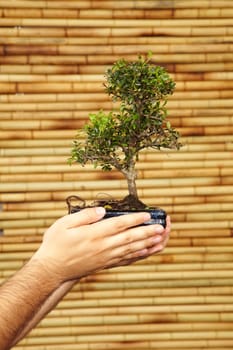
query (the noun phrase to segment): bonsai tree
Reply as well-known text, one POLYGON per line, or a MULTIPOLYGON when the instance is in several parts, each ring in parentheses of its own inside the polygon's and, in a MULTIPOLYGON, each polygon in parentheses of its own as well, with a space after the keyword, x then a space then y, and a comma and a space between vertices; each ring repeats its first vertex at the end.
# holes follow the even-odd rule
POLYGON ((106 81, 104 85, 106 92, 117 104, 117 108, 108 112, 101 110, 96 113, 90 114, 89 121, 78 134, 73 146, 71 154, 70 163, 77 162, 84 166, 88 162, 92 163, 95 167, 100 166, 103 171, 110 171, 114 168, 121 172, 124 176, 127 182, 128 188, 128 196, 123 199, 121 203, 129 202, 136 208, 141 209, 147 206, 139 200, 136 182, 137 177, 137 173, 135 165, 139 158, 139 154, 142 150, 150 148, 160 150, 164 148, 171 149, 179 149, 180 145, 178 141, 179 137, 179 133, 171 127, 170 123, 166 120, 167 116, 167 111, 166 107, 167 97, 173 93, 175 86, 174 82, 163 67, 155 65, 151 62, 151 53, 146 57, 138 56, 137 60, 132 62, 120 58, 111 68, 107 70, 105 75, 106 81))

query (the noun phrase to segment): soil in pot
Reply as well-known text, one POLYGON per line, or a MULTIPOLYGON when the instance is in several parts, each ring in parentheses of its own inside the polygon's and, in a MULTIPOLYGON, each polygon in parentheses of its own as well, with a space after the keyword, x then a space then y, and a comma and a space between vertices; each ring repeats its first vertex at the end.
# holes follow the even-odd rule
POLYGON ((90 207, 101 206, 106 209, 106 214, 103 219, 105 219, 113 217, 141 211, 149 212, 151 216, 150 220, 144 223, 144 225, 155 224, 159 224, 166 228, 166 221, 167 213, 163 209, 156 207, 149 207, 139 200, 130 195, 126 196, 123 200, 116 200, 108 196, 98 198, 89 205, 86 205, 85 201, 81 198, 75 195, 72 195, 66 198, 66 202, 68 207, 68 212, 71 214, 79 211, 85 208, 90 207))

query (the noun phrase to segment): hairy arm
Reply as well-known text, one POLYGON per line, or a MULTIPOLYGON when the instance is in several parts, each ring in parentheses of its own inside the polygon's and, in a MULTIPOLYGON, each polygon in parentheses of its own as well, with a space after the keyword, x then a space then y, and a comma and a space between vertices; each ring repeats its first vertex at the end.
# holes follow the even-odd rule
POLYGON ((37 311, 34 310, 34 315, 32 312, 29 322, 25 322, 24 326, 23 327, 18 333, 16 337, 13 337, 14 341, 11 345, 12 346, 16 345, 19 341, 31 331, 31 329, 35 327, 52 309, 54 309, 59 302, 72 288, 78 281, 78 280, 67 281, 62 284, 47 297, 44 301, 39 307, 37 311))
POLYGON ((18 272, 0 287, 0 306, 1 310, 0 317, 0 350, 9 350, 13 344, 11 341, 17 339, 18 335, 25 326, 37 312, 53 291, 59 288, 60 282, 58 276, 49 273, 49 272, 41 263, 34 261, 30 261, 18 272))

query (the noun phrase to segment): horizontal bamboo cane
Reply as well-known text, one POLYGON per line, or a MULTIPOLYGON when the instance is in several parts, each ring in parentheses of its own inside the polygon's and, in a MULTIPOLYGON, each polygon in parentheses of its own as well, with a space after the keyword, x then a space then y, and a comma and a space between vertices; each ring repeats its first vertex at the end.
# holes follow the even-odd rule
POLYGON ((45 319, 41 322, 40 326, 44 328, 49 327, 70 326, 71 323, 73 326, 102 325, 113 325, 122 324, 127 325, 132 324, 134 325, 138 323, 160 323, 158 324, 174 323, 178 321, 182 323, 185 322, 220 322, 221 317, 229 319, 223 322, 231 322, 232 318, 232 313, 223 312, 221 313, 212 312, 194 313, 177 313, 159 314, 159 313, 152 315, 143 313, 139 315, 117 315, 113 316, 109 315, 101 316, 92 316, 93 318, 92 320, 90 316, 85 316, 85 318, 76 316, 71 316, 67 319, 65 316, 58 318, 53 312, 45 319))
MULTIPOLYGON (((115 36, 110 34, 114 34, 110 30, 104 29, 95 32, 96 36, 93 36, 93 32, 87 29, 86 31, 73 29, 65 31, 61 28, 57 31, 52 28, 45 29, 41 28, 36 29, 32 28, 22 28, 9 31, 8 28, 1 28, 0 31, 1 36, 0 42, 7 44, 25 44, 30 42, 33 45, 46 43, 68 45, 92 45, 101 44, 118 45, 122 44, 122 37, 115 32, 115 36), (63 40, 56 40, 59 36, 63 40)), ((153 37, 153 30, 146 30, 148 35, 145 37, 139 35, 144 31, 137 29, 133 30, 129 28, 129 32, 125 30, 124 40, 128 45, 165 44, 184 44, 188 45, 193 44, 197 45, 204 44, 211 44, 212 42, 211 36, 194 36, 196 37, 188 36, 175 36, 171 33, 164 37, 153 37)), ((215 39, 217 44, 222 44, 227 43, 227 36, 230 37, 230 33, 227 33, 225 28, 219 27, 220 33, 222 34, 224 29, 225 35, 218 35, 215 39)), ((167 16, 167 12, 149 11, 155 19, 155 15, 167 16)), ((228 17, 232 17, 231 9, 229 9, 228 17)), ((131 16, 133 9, 127 13, 131 16)), ((211 52, 209 52, 207 57, 211 56, 211 52)), ((88 9, 89 14, 94 15, 88 9)), ((227 52, 222 54, 229 56, 227 52)), ((85 59, 82 63, 86 63, 85 59)), ((126 15, 125 18, 129 16, 126 15)))
POLYGON ((43 19, 23 18, 15 20, 15 19, 5 19, 1 19, 1 26, 7 26, 12 25, 31 26, 52 27, 57 26, 78 27, 76 26, 85 27, 117 27, 158 27, 183 27, 190 26, 191 22, 193 27, 202 27, 202 31, 204 31, 204 27, 212 27, 225 26, 231 25, 231 19, 224 18, 219 20, 218 18, 213 21, 210 19, 169 19, 161 20, 157 19, 153 20, 147 19, 149 20, 139 19, 138 20, 132 19, 131 21, 123 19, 103 19, 105 20, 97 19, 74 19, 43 19))
POLYGON ((38 111, 65 110, 97 110, 102 108, 105 109, 110 109, 112 104, 110 103, 112 102, 80 102, 76 103, 72 102, 63 102, 45 103, 41 102, 37 103, 31 103, 27 102, 29 103, 19 103, 21 104, 12 103, 10 104, 6 103, 1 104, 0 109, 2 111, 25 111, 23 110, 30 111, 38 111))
MULTIPOLYGON (((147 195, 151 197, 156 196, 171 195, 176 195, 177 191, 177 187, 179 187, 179 195, 196 195, 219 194, 223 195, 224 193, 228 194, 232 194, 233 190, 233 186, 229 185, 221 185, 218 179, 204 179, 200 178, 195 181, 191 179, 182 179, 168 180, 156 179, 138 180, 138 186, 143 192, 144 196, 143 197, 147 195)), ((16 183, 4 183, 0 184, 0 189, 2 193, 11 192, 22 192, 26 191, 29 192, 44 191, 42 192, 53 191, 74 191, 72 192, 80 191, 80 195, 84 191, 93 191, 94 196, 100 192, 110 191, 110 196, 113 189, 120 193, 120 189, 126 190, 126 185, 125 180, 108 180, 110 181, 103 180, 98 182, 92 181, 84 182, 86 181, 70 182, 30 182, 26 183, 22 182, 16 183)))
MULTIPOLYGON (((231 323, 223 323, 217 322, 214 324, 210 322, 208 323, 193 323, 187 324, 183 323, 177 324, 173 323, 169 324, 159 324, 157 323, 153 325, 149 324, 131 325, 123 324, 125 325, 120 325, 98 326, 98 334, 106 334, 111 333, 115 334, 119 333, 123 334, 128 333, 136 333, 134 332, 143 333, 154 333, 170 331, 172 332, 187 331, 201 331, 205 330, 209 331, 213 330, 221 330, 225 328, 227 330, 232 330, 232 326, 231 323)), ((74 327, 76 326, 64 327, 38 328, 32 332, 32 337, 50 336, 54 336, 58 334, 62 335, 75 334, 89 334, 95 334, 97 330, 97 326, 93 326, 84 326, 74 327)))
MULTIPOLYGON (((31 191, 28 193, 20 192, 22 193, 4 193, 0 194, 1 201, 6 202, 19 202, 26 201, 30 202, 37 201, 50 201, 55 200, 64 201, 66 197, 72 194, 76 194, 82 197, 88 201, 95 199, 99 194, 103 190, 92 190, 94 191, 86 190, 84 191, 80 189, 74 190, 65 190, 57 189, 53 191, 45 191, 43 188, 43 192, 39 191, 31 191)), ((231 201, 232 199, 232 194, 229 195, 228 190, 229 191, 231 187, 227 188, 223 188, 223 194, 215 195, 215 188, 212 186, 212 190, 208 189, 207 193, 201 195, 197 195, 197 201, 195 200, 196 196, 192 190, 187 188, 182 190, 178 197, 174 198, 174 203, 184 203, 201 202, 205 201, 205 196, 211 195, 214 198, 207 200, 212 203, 213 203, 222 199, 225 197, 231 201)), ((152 194, 148 189, 145 194, 145 189, 139 191, 140 198, 143 198, 148 201, 152 205, 157 202, 156 198, 162 197, 166 198, 160 203, 170 203, 173 196, 177 196, 177 191, 170 188, 168 189, 154 191, 152 194)), ((117 199, 121 198, 125 195, 127 195, 126 189, 118 190, 114 190, 104 189, 104 193, 108 192, 108 194, 117 199)), ((192 228, 199 229, 195 224, 192 228)))
POLYGON ((80 284, 76 284, 70 293, 66 296, 64 300, 71 300, 86 299, 84 300, 93 299, 103 299, 128 298, 132 298, 140 296, 150 296, 154 297, 161 296, 179 296, 212 295, 222 295, 220 296, 228 295, 232 295, 233 286, 208 287, 193 287, 171 288, 161 289, 153 288, 139 289, 135 288, 135 289, 120 290, 118 289, 109 291, 107 290, 91 290, 83 289, 80 284))
MULTIPOLYGON (((78 301, 72 300, 68 300, 64 301, 60 304, 59 308, 64 309, 78 309, 102 307, 113 307, 117 305, 122 307, 127 306, 138 306, 142 305, 146 307, 152 305, 150 306, 161 305, 175 305, 180 304, 178 305, 195 304, 204 304, 204 305, 225 303, 226 299, 226 296, 211 297, 203 296, 198 296, 164 297, 157 297, 153 298, 144 296, 143 298, 129 298, 109 300, 110 299, 98 300, 90 300, 86 301, 82 300, 78 301)), ((228 302, 231 303, 232 301, 232 297, 227 295, 228 302)))
POLYGON ((85 286, 86 290, 100 290, 105 289, 109 291, 116 289, 138 289, 145 288, 146 290, 152 288, 182 288, 193 287, 191 288, 198 287, 210 287, 217 286, 215 287, 224 286, 232 286, 232 283, 229 278, 212 279, 211 281, 205 278, 197 280, 195 279, 173 280, 171 279, 165 280, 143 281, 143 280, 124 282, 117 281, 119 282, 113 282, 101 281, 97 277, 95 281, 92 275, 85 281, 85 286), (94 284, 93 282, 99 282, 94 284))
MULTIPOLYGON (((89 181, 99 179, 97 180, 110 179, 112 180, 117 179, 123 179, 122 175, 114 171, 110 173, 93 171, 87 172, 83 171, 77 172, 73 171, 67 174, 67 166, 58 166, 50 167, 53 173, 49 173, 49 168, 45 166, 29 166, 22 167, 22 170, 18 174, 10 174, 10 168, 6 167, 1 169, 3 173, 0 177, 1 182, 33 182, 62 181, 82 181, 84 180, 89 181), (39 174, 37 175, 39 169, 45 172, 43 175, 39 174), (65 172, 61 175, 62 167, 65 172), (59 173, 55 173, 55 167, 59 173), (29 169, 29 173, 27 173, 27 169, 29 169), (9 174, 3 174, 7 172, 9 174), (22 176, 20 173, 24 173, 22 176)), ((169 175, 167 171, 145 171, 141 170, 143 171, 138 171, 139 178, 143 179, 148 180, 157 178, 158 179, 166 177, 168 182, 167 176, 171 177, 182 178, 184 186, 189 185, 196 180, 188 180, 191 176, 191 173, 181 172, 171 170, 169 175)), ((193 171, 193 177, 199 178, 201 176, 206 176, 206 181, 213 182, 216 177, 220 176, 220 172, 217 169, 215 170, 198 171, 198 168, 197 171, 193 171)), ((230 185, 232 183, 231 179, 232 169, 231 167, 226 173, 226 178, 223 173, 221 176, 222 184, 230 185)), ((197 180, 198 185, 200 180, 197 180)), ((13 173, 16 171, 11 171, 13 173)), ((169 186, 170 184, 166 184, 169 186)))
MULTIPOLYGON (((137 315, 150 314, 154 315, 164 313, 170 314, 177 313, 213 313, 218 312, 216 313, 227 312, 232 313, 232 308, 230 304, 202 304, 200 305, 164 305, 156 306, 152 305, 148 306, 132 306, 124 307, 126 306, 114 307, 116 306, 108 307, 102 307, 98 306, 98 308, 78 309, 78 318, 81 318, 91 316, 99 316, 104 318, 104 316, 113 316, 117 314, 120 315, 137 315)), ((77 310, 73 309, 65 309, 61 310, 57 309, 52 312, 51 317, 77 317, 77 310)))
MULTIPOLYGON (((190 0, 190 1, 187 5, 181 2, 176 3, 175 0, 172 4, 174 8, 179 9, 185 9, 190 8, 190 11, 195 11, 196 7, 203 9, 209 9, 217 7, 222 5, 222 1, 216 0, 210 4, 207 0, 199 1, 194 0, 190 0)), ((109 1, 102 4, 97 1, 92 1, 94 5, 98 8, 107 9, 115 9, 122 8, 126 9, 128 8, 132 9, 132 1, 126 0, 121 0, 117 6, 113 1, 109 1)), ((42 7, 47 9, 52 8, 50 9, 61 8, 65 8, 65 2, 61 1, 55 3, 53 2, 48 4, 41 0, 39 3, 34 3, 30 0, 30 8, 38 8, 42 7)), ((73 3, 67 5, 67 8, 76 8, 84 10, 85 9, 91 9, 91 1, 85 1, 75 0, 71 2, 73 3)), ((143 4, 138 3, 135 8, 139 9, 142 8, 147 8, 153 10, 155 5, 151 0, 145 0, 143 4)), ((28 2, 23 0, 17 2, 17 8, 28 8, 28 2)), ((0 7, 5 8, 11 8, 16 6, 9 3, 10 4, 5 5, 4 0, 1 0, 0 7)), ((167 3, 161 5, 161 9, 165 9, 170 8, 171 4, 165 4, 167 3)), ((224 8, 227 4, 230 9, 233 5, 229 2, 224 3, 224 8)))
MULTIPOLYGON (((16 212, 0 212, 0 220, 12 220, 13 217, 15 219, 13 220, 21 219, 19 220, 30 218, 28 219, 35 218, 41 218, 41 217, 45 218, 49 218, 53 217, 55 218, 60 216, 65 215, 65 210, 66 210, 65 206, 65 202, 63 208, 64 209, 54 209, 49 211, 47 210, 43 210, 43 209, 30 212, 31 211, 21 211, 23 210, 16 212)), ((23 226, 23 221, 22 224, 23 226)))
MULTIPOLYGON (((17 85, 19 93, 22 86, 22 91, 27 92, 27 90, 31 92, 36 88, 37 92, 42 91, 42 93, 35 94, 29 93, 30 94, 6 95, 2 96, 2 102, 14 103, 15 102, 43 102, 70 101, 74 102, 91 101, 100 101, 107 102, 111 99, 105 95, 101 82, 96 82, 92 84, 81 82, 75 85, 70 82, 59 82, 59 85, 50 82, 41 83, 35 82, 35 87, 31 86, 26 83, 20 83, 17 85), (77 89, 82 90, 82 92, 71 92, 74 90, 74 86, 77 86, 77 89), (55 94, 45 94, 46 90, 56 92, 55 94), (88 94, 84 91, 85 89, 89 92, 88 94), (93 91, 96 87, 97 91, 93 91), (63 93, 59 95, 59 91, 63 93)), ((213 98, 218 99, 223 98, 231 98, 233 94, 231 90, 218 91, 214 90, 209 92, 201 90, 189 91, 177 91, 174 95, 169 98, 170 101, 174 100, 174 101, 182 99, 184 100, 197 99, 204 99, 213 98)), ((33 74, 32 76, 24 74, 25 79, 34 79, 33 74)), ((217 110, 216 114, 212 113, 212 117, 220 114, 221 112, 217 110)), ((176 116, 174 112, 171 109, 170 117, 176 116)), ((210 114, 204 118, 207 120, 211 120, 211 115, 210 114)), ((11 73, 7 73, 4 78, 6 81, 11 73)), ((190 119, 191 113, 190 114, 181 116, 184 118, 186 116, 190 119)), ((11 83, 5 83, 7 87, 11 83)), ((18 79, 17 74, 14 79, 18 79)), ((70 70, 68 66, 67 71, 70 70)))
MULTIPOLYGON (((160 347, 156 347, 156 344, 151 344, 147 341, 141 342, 134 342, 133 348, 131 343, 124 342, 124 344, 116 342, 114 343, 112 342, 91 344, 92 350, 108 349, 111 345, 111 349, 114 350, 126 349, 131 350, 147 350, 150 348, 157 350, 161 348, 161 347, 165 350, 172 350, 178 345, 182 346, 183 350, 193 349, 193 346, 189 347, 186 343, 180 342, 179 341, 174 343, 174 347, 172 349, 167 343, 163 345, 159 344, 160 347)), ((88 350, 89 344, 84 343, 80 344, 67 344, 66 347, 67 350, 88 350)), ((38 345, 37 346, 33 345, 26 348, 29 350, 54 350, 53 346, 48 345, 46 347, 38 345)), ((203 343, 197 342, 195 341, 193 344, 197 350, 203 350, 203 343)), ((225 343, 222 348, 221 344, 214 349, 219 350, 226 350, 225 343)), ((57 344, 56 349, 61 350, 64 345, 57 344)), ((19 350, 25 350, 25 347, 19 346, 19 350)))
MULTIPOLYGON (((124 14, 122 16, 122 11, 118 10, 106 9, 95 9, 93 10, 89 9, 87 10, 83 9, 79 10, 62 8, 64 9, 27 9, 27 13, 26 11, 20 8, 18 8, 13 10, 9 9, 4 9, 3 11, 4 17, 19 17, 50 18, 94 18, 92 17, 99 18, 141 18, 165 18, 172 17, 172 10, 170 9, 157 11, 154 11, 153 8, 149 11, 147 10, 131 9, 131 11, 124 11, 124 14)), ((202 10, 194 9, 176 9, 174 17, 177 18, 189 18, 218 17, 218 18, 231 16, 231 8, 225 8, 224 10, 218 9, 210 9, 200 9, 202 10)))
POLYGON ((35 344, 57 343, 63 342, 72 343, 79 342, 83 343, 87 342, 91 344, 101 342, 122 342, 133 341, 137 343, 137 341, 156 341, 157 346, 162 346, 159 344, 168 344, 172 341, 177 342, 181 341, 181 344, 191 345, 193 339, 195 347, 196 342, 204 343, 202 339, 205 333, 206 335, 206 346, 209 342, 213 344, 216 339, 218 343, 223 345, 224 343, 229 345, 233 345, 233 339, 226 340, 230 337, 230 332, 219 332, 217 333, 209 331, 210 332, 189 332, 167 333, 165 332, 160 334, 144 333, 140 334, 135 333, 127 335, 120 334, 110 335, 90 335, 89 338, 85 335, 62 336, 56 335, 56 337, 36 338, 38 339, 30 338, 28 339, 27 344, 35 344), (223 337, 223 339, 220 338, 223 337))
MULTIPOLYGON (((91 83, 83 81, 82 82, 74 83, 69 82, 66 76, 66 82, 62 82, 62 84, 55 84, 51 82, 43 82, 44 79, 42 75, 41 78, 42 82, 37 82, 36 86, 27 83, 19 82, 16 90, 16 83, 13 82, 1 83, 1 92, 15 93, 16 91, 24 93, 27 92, 67 92, 65 93, 74 92, 82 92, 86 90, 94 92, 103 91, 103 88, 101 82, 101 77, 99 78, 99 82, 95 81, 91 83)), ((41 56, 42 62, 39 62, 39 57, 36 58, 37 65, 31 67, 30 69, 31 73, 40 74, 41 72, 49 74, 59 73, 59 71, 68 73, 68 75, 75 71, 76 74, 80 72, 76 70, 76 65, 71 66, 71 56, 69 61, 69 57, 62 57, 62 61, 68 61, 62 66, 60 62, 61 58, 56 56, 57 64, 55 67, 46 65, 46 56, 41 56)), ((198 89, 201 91, 205 90, 214 91, 218 89, 225 90, 232 88, 232 81, 226 81, 216 80, 215 83, 206 81, 202 82, 194 81, 189 81, 184 77, 185 82, 178 82, 176 90, 177 92, 186 86, 190 92, 198 89)), ((5 74, 20 74, 24 75, 30 72, 18 65, 4 65, 0 70, 5 74)), ((91 68, 91 72, 97 74, 97 73, 101 74, 103 72, 103 68, 96 66, 96 68, 92 66, 91 68)), ((191 68, 187 64, 181 66, 180 71, 191 68)), ((90 71, 90 66, 83 66, 82 71, 86 72, 90 71)), ((200 69, 199 65, 193 66, 192 64, 193 69, 195 68, 200 69)), ((52 60, 48 56, 47 61, 52 60)), ((224 96, 223 91, 221 94, 224 96)), ((218 113, 215 108, 216 114, 218 113)), ((218 68, 217 64, 215 68, 218 68)), ((202 66, 206 68, 208 66, 202 66)))

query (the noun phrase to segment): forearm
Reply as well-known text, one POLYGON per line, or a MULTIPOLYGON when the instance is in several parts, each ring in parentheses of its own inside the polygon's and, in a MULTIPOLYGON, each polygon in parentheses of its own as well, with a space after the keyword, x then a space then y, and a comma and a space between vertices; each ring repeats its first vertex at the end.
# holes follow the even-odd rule
POLYGON ((44 265, 35 260, 30 260, 25 266, 4 284, 0 287, 0 306, 1 310, 0 317, 0 350, 7 350, 11 348, 20 333, 34 317, 47 298, 59 287, 60 283, 59 279, 48 271, 44 265))
POLYGON ((12 347, 16 344, 25 336, 43 319, 58 303, 66 294, 70 291, 74 284, 78 282, 78 280, 73 280, 75 281, 69 281, 65 282, 61 285, 45 300, 43 304, 29 321, 24 326, 11 345, 12 347))

